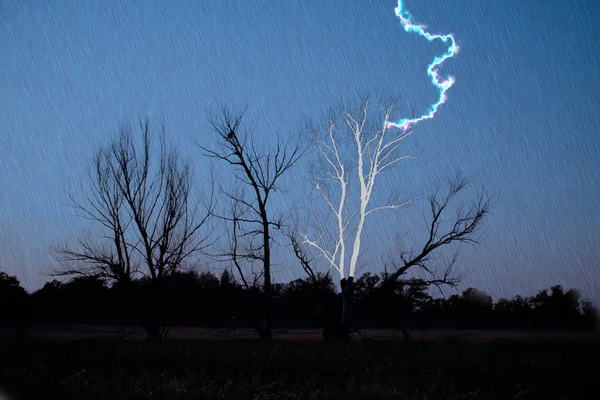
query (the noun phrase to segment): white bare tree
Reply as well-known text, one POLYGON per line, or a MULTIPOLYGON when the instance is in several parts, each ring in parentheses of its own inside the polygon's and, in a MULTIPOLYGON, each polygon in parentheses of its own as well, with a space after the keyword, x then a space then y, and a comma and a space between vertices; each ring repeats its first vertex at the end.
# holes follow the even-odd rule
MULTIPOLYGON (((399 146, 413 131, 396 127, 389 123, 394 106, 382 107, 379 119, 373 122, 368 99, 362 102, 358 112, 343 111, 341 124, 334 118, 329 119, 324 133, 312 129, 321 163, 317 173, 313 175, 313 185, 323 201, 328 212, 334 219, 334 229, 315 229, 311 231, 295 232, 298 243, 314 250, 325 259, 328 266, 338 272, 342 291, 343 305, 341 324, 342 333, 347 330, 353 300, 354 278, 361 250, 362 238, 366 222, 373 213, 387 209, 398 209, 408 202, 392 201, 382 205, 371 205, 378 179, 384 172, 402 160, 416 158, 412 156, 399 154, 399 146), (358 190, 354 192, 348 190, 352 177, 358 182, 358 190), (346 246, 348 240, 352 245, 348 253, 346 246), (351 154, 345 153, 350 146, 351 154)), ((433 209, 433 232, 422 252, 409 259, 402 257, 402 264, 394 265, 394 270, 389 276, 389 280, 396 280, 414 266, 430 271, 424 262, 432 251, 453 241, 474 242, 472 235, 489 208, 489 203, 482 199, 464 215, 459 215, 449 234, 440 235, 438 241, 440 215, 454 195, 464 187, 466 182, 458 181, 440 207, 434 195, 431 200, 433 209)), ((445 274, 442 279, 451 284, 455 282, 445 274)), ((440 279, 431 279, 432 284, 441 284, 440 279)))
POLYGON ((346 138, 340 136, 338 124, 335 119, 330 119, 327 123, 324 136, 317 129, 312 132, 320 155, 324 163, 321 173, 314 176, 312 183, 336 220, 336 234, 333 243, 327 242, 321 233, 312 238, 306 233, 298 232, 302 244, 310 246, 318 251, 327 261, 329 267, 335 269, 339 274, 344 302, 342 317, 342 323, 346 322, 350 312, 353 290, 353 281, 361 249, 361 240, 367 218, 375 212, 385 209, 396 209, 407 203, 394 202, 380 206, 370 206, 378 177, 386 170, 402 160, 415 157, 398 155, 397 151, 403 140, 409 136, 412 132, 392 128, 389 124, 393 106, 381 107, 384 119, 377 125, 369 122, 369 101, 365 100, 362 104, 359 112, 354 115, 347 111, 343 112, 343 126, 350 134, 354 159, 346 156, 343 151, 341 142, 346 138), (356 174, 359 186, 358 195, 358 208, 350 214, 347 209, 349 203, 348 188, 352 172, 356 174), (347 265, 346 241, 349 235, 354 235, 351 239, 352 245, 347 265), (337 200, 327 187, 330 182, 338 189, 337 200), (358 220, 352 233, 349 229, 350 223, 356 216, 358 220))

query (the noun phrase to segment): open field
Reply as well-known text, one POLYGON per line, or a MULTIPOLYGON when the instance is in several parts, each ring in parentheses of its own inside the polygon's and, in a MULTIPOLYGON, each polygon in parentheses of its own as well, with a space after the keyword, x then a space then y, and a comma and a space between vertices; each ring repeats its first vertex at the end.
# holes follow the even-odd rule
POLYGON ((600 343, 596 340, 495 341, 475 342, 464 340, 429 340, 412 343, 382 341, 329 344, 319 341, 282 340, 267 346, 257 341, 179 340, 175 338, 159 348, 142 341, 119 341, 103 339, 68 340, 29 339, 17 342, 0 338, 0 390, 12 392, 14 399, 235 399, 474 399, 592 399, 597 390, 600 343))
MULTIPOLYGON (((600 339, 600 333, 591 331, 517 330, 451 329, 412 329, 408 331, 415 340, 462 339, 480 341, 491 341, 504 340, 531 341, 560 339, 587 340, 600 339)), ((32 328, 28 331, 28 337, 62 340, 83 339, 117 338, 120 328, 116 326, 76 325, 51 325, 32 328)), ((181 327, 171 327, 167 338, 172 339, 253 339, 257 337, 255 331, 251 329, 237 329, 227 332, 222 328, 181 327)), ((279 340, 322 340, 321 329, 274 329, 275 338, 279 340)), ((369 339, 378 340, 393 340, 402 338, 402 332, 386 329, 361 329, 360 333, 369 339)), ((136 327, 134 331, 130 326, 128 338, 143 340, 146 336, 142 327, 136 327)), ((354 333, 354 339, 362 339, 362 335, 354 333)))

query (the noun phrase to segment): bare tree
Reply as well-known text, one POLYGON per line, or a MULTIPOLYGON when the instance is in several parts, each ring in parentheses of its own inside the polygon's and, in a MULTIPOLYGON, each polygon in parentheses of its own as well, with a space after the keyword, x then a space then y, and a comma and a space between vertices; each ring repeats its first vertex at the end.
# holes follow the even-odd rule
MULTIPOLYGON (((384 296, 391 296, 396 290, 421 292, 434 286, 442 293, 443 287, 456 287, 464 277, 456 268, 457 252, 448 260, 441 257, 434 258, 442 248, 448 247, 453 243, 462 243, 475 244, 479 242, 477 232, 481 226, 482 219, 488 214, 492 203, 486 195, 480 194, 467 208, 464 203, 456 205, 459 195, 467 188, 469 181, 461 176, 457 176, 447 181, 447 192, 441 195, 441 184, 427 197, 429 212, 427 230, 427 234, 421 247, 400 250, 399 260, 394 259, 385 269, 381 282, 377 290, 384 296), (411 271, 416 271, 419 277, 406 277, 411 271), (451 218, 451 208, 457 211, 451 218)), ((394 327, 403 333, 405 340, 409 340, 410 336, 407 330, 403 325, 402 319, 405 315, 406 309, 398 309, 391 306, 388 311, 397 314, 395 319, 400 325, 394 327)))
POLYGON ((222 216, 221 218, 233 223, 234 231, 233 243, 235 247, 232 256, 237 268, 241 271, 239 261, 244 260, 261 262, 264 280, 263 289, 263 323, 259 333, 267 341, 272 340, 272 328, 271 319, 272 309, 271 254, 272 228, 281 229, 282 219, 272 220, 269 211, 269 201, 277 190, 279 179, 297 162, 301 155, 301 146, 282 142, 278 135, 275 150, 258 151, 254 142, 249 140, 247 133, 241 131, 242 116, 234 116, 226 109, 221 120, 212 120, 211 125, 220 142, 221 149, 217 151, 200 146, 206 156, 223 161, 235 169, 236 178, 250 189, 252 195, 246 195, 242 192, 225 193, 234 203, 233 217, 222 216), (238 240, 241 236, 248 240, 248 246, 243 250, 238 247, 238 240))
POLYGON ((166 144, 164 133, 161 137, 158 152, 152 144, 148 121, 141 126, 141 141, 137 142, 129 128, 122 129, 118 137, 107 147, 101 149, 97 154, 91 176, 91 190, 83 192, 83 201, 77 201, 71 196, 75 207, 81 216, 91 220, 105 230, 98 238, 105 244, 95 244, 89 240, 82 240, 76 248, 65 246, 58 248, 57 256, 63 267, 54 273, 60 275, 90 275, 102 277, 128 287, 135 273, 143 275, 149 282, 149 294, 146 299, 147 315, 145 326, 150 340, 160 341, 160 330, 163 314, 163 281, 182 266, 184 261, 207 245, 208 235, 200 234, 212 211, 212 192, 207 211, 202 218, 198 218, 198 204, 191 204, 190 192, 192 181, 191 171, 188 164, 182 162, 177 152, 166 144))
MULTIPOLYGON (((369 216, 378 211, 386 209, 396 209, 408 204, 404 202, 391 202, 381 205, 372 206, 371 202, 379 176, 389 168, 403 160, 416 157, 398 154, 398 150, 403 141, 411 134, 410 130, 399 129, 390 124, 390 117, 393 110, 392 106, 382 107, 377 121, 373 122, 369 113, 369 101, 365 100, 356 114, 344 110, 340 128, 337 119, 333 118, 327 122, 324 134, 317 130, 312 131, 322 163, 321 167, 313 179, 313 186, 317 190, 329 213, 335 217, 334 237, 327 238, 324 230, 315 229, 312 235, 307 232, 296 232, 300 243, 316 251, 325 259, 328 266, 339 273, 343 302, 342 316, 339 331, 342 336, 347 332, 354 292, 354 277, 361 249, 363 231, 369 216), (357 197, 351 200, 349 194, 349 186, 353 175, 358 183, 357 197), (348 138, 351 147, 350 154, 345 153, 344 141, 348 138), (347 255, 346 240, 352 241, 351 253, 347 255), (358 204, 355 210, 348 210, 353 200, 358 204)), ((488 210, 487 203, 479 203, 480 207, 458 218, 451 233, 441 236, 439 241, 432 236, 425 247, 424 252, 413 259, 408 260, 390 275, 390 282, 397 279, 412 266, 417 265, 426 270, 427 256, 434 250, 453 241, 469 241, 470 237, 488 210)), ((447 206, 447 201, 441 204, 436 200, 432 203, 435 208, 434 217, 433 234, 438 235, 440 216, 447 206)), ((459 191, 465 186, 458 184, 452 193, 459 191)), ((443 283, 433 279, 430 284, 443 283)), ((446 282, 451 282, 449 278, 441 278, 446 282)))
POLYGON ((315 249, 326 259, 329 266, 339 273, 343 299, 342 326, 346 325, 351 312, 350 308, 353 300, 353 282, 361 247, 362 234, 368 216, 381 209, 393 209, 401 207, 403 203, 392 203, 381 206, 369 207, 378 176, 390 167, 409 156, 399 156, 395 153, 402 141, 410 135, 410 131, 390 130, 389 122, 393 107, 381 108, 383 115, 382 123, 374 124, 369 121, 369 100, 362 103, 359 113, 353 114, 347 111, 343 112, 342 134, 349 134, 352 150, 351 157, 345 155, 342 143, 345 138, 340 136, 338 121, 333 118, 326 123, 325 135, 315 129, 311 132, 314 137, 319 154, 324 162, 320 172, 313 177, 313 185, 335 218, 335 237, 332 243, 325 243, 324 236, 320 231, 316 237, 311 237, 305 232, 298 232, 301 243, 315 249), (350 177, 354 171, 359 185, 357 210, 351 213, 347 212, 350 177), (355 216, 358 218, 353 235, 349 264, 347 264, 346 243, 350 223, 355 216), (338 189, 337 199, 332 193, 331 184, 338 189))
POLYGON ((441 287, 445 285, 450 286, 456 286, 460 280, 460 276, 455 272, 456 255, 444 267, 440 272, 431 267, 431 257, 439 249, 452 243, 465 243, 474 244, 478 243, 477 232, 484 217, 490 212, 491 202, 489 198, 482 193, 467 209, 462 204, 453 219, 445 223, 443 217, 448 214, 450 205, 469 184, 468 180, 460 176, 456 177, 448 181, 448 192, 440 197, 440 186, 428 198, 430 214, 427 239, 421 248, 417 252, 413 249, 402 251, 400 255, 400 263, 392 262, 392 269, 387 273, 382 287, 395 282, 414 268, 418 269, 427 276, 414 281, 420 285, 441 287))
POLYGON ((69 193, 72 204, 79 216, 96 223, 100 224, 106 233, 102 237, 107 243, 101 244, 89 236, 80 238, 77 248, 71 247, 65 244, 58 247, 56 255, 63 267, 53 274, 66 276, 74 275, 98 277, 109 281, 122 283, 131 280, 136 270, 132 263, 132 255, 133 247, 125 237, 125 233, 129 228, 133 218, 127 213, 124 197, 113 176, 105 151, 101 150, 95 155, 94 166, 88 174, 89 188, 82 189, 83 201, 78 201, 73 195, 69 193))

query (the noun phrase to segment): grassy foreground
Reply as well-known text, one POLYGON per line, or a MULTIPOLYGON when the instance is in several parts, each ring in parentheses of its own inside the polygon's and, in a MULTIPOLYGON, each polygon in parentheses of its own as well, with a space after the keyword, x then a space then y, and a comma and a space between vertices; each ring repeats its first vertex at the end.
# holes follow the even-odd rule
POLYGON ((14 393, 17 399, 148 399, 436 399, 577 399, 592 398, 598 387, 597 363, 600 358, 599 342, 586 341, 533 343, 500 342, 480 344, 455 341, 403 343, 393 342, 359 342, 333 345, 320 342, 277 342, 269 347, 254 341, 229 342, 223 341, 172 341, 157 349, 144 342, 107 340, 49 341, 37 340, 20 343, 1 340, 0 345, 0 389, 14 393))

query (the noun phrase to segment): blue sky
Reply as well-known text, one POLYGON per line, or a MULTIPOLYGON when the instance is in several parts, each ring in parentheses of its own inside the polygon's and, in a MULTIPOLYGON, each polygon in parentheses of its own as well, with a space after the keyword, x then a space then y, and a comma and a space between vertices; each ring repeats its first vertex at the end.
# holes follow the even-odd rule
MULTIPOLYGON (((225 105, 237 110, 246 107, 256 140, 267 143, 278 133, 301 138, 307 121, 321 122, 328 109, 362 94, 399 98, 398 119, 428 108, 438 95, 425 72, 428 62, 445 51, 443 43, 430 42, 403 30, 394 12, 396 1, 115 1, 41 1, 19 2, 0 0, 0 269, 17 276, 28 290, 38 289, 49 278, 45 274, 54 263, 49 250, 67 238, 79 235, 84 227, 68 207, 67 190, 75 190, 84 179, 95 151, 112 137, 125 122, 135 126, 141 117, 165 125, 168 135, 195 167, 199 189, 206 180, 209 163, 193 143, 213 144, 206 117, 225 105)), ((460 264, 468 274, 461 287, 476 286, 496 297, 529 294, 554 284, 579 288, 585 296, 600 301, 600 215, 598 198, 600 169, 600 41, 600 3, 581 0, 516 1, 408 0, 404 3, 416 22, 425 24, 432 33, 453 33, 462 50, 442 66, 440 74, 457 78, 435 118, 418 124, 402 152, 419 155, 420 161, 403 163, 381 181, 380 191, 412 193, 424 190, 434 182, 459 171, 473 179, 474 188, 485 187, 498 198, 486 225, 486 238, 481 246, 461 248, 460 264)), ((402 234, 407 245, 418 246, 423 218, 419 203, 410 207, 371 219, 359 272, 378 271, 395 253, 395 237, 402 234)), ((280 282, 301 275, 289 249, 279 249, 274 278, 280 282)), ((281 209, 301 200, 293 189, 274 200, 281 209)), ((309 183, 306 164, 297 165, 292 181, 309 183)))

